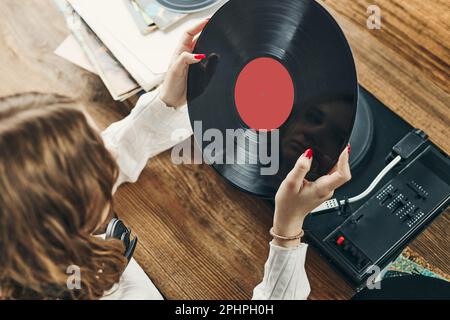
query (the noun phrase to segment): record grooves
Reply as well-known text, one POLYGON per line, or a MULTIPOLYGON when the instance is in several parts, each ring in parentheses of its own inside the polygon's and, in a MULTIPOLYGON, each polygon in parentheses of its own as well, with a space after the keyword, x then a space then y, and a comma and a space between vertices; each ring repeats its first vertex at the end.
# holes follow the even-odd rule
POLYGON ((159 4, 168 9, 175 12, 184 13, 191 13, 204 10, 215 5, 219 0, 156 0, 159 4))
MULTIPOLYGON (((314 160, 308 179, 313 180, 329 172, 337 161, 339 155, 349 141, 357 111, 358 88, 354 61, 348 44, 339 26, 323 7, 312 0, 249 0, 243 1, 231 0, 216 12, 201 34, 194 51, 207 54, 207 58, 202 63, 190 66, 188 78, 188 105, 191 124, 202 122, 202 132, 194 133, 197 142, 203 151, 208 147, 208 143, 203 141, 203 134, 209 129, 216 129, 225 134, 229 130, 237 130, 233 156, 235 161, 229 164, 213 163, 213 167, 228 181, 242 190, 262 197, 273 198, 279 185, 301 154, 310 146, 314 151, 314 160), (261 169, 268 166, 256 150, 263 148, 269 151, 276 138, 275 131, 269 131, 267 142, 260 137, 267 130, 279 128, 279 170, 273 175, 261 175, 261 169), (246 68, 254 68, 248 73, 246 68), (249 162, 256 159, 256 164, 249 162)), ((224 148, 220 156, 229 161, 230 152, 224 148)))

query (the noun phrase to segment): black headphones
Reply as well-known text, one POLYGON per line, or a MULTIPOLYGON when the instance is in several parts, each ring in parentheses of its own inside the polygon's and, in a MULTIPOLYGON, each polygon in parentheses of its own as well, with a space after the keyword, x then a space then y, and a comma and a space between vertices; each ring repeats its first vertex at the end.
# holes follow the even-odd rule
POLYGON ((138 238, 136 235, 133 240, 130 240, 131 235, 131 231, 120 219, 114 218, 109 222, 106 230, 106 234, 105 239, 116 239, 120 240, 124 243, 125 249, 124 254, 128 261, 129 262, 133 254, 137 244, 138 238))

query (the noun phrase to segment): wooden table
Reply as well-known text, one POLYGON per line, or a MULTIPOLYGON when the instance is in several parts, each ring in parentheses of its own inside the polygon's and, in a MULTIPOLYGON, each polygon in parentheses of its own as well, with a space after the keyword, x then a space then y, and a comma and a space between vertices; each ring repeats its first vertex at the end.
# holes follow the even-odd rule
MULTIPOLYGON (((268 230, 271 224, 272 208, 264 201, 242 193, 227 184, 207 165, 173 165, 167 152, 151 160, 137 183, 121 187, 115 198, 115 209, 140 237, 140 243, 135 254, 136 258, 166 298, 171 299, 247 299, 251 297, 253 287, 261 280, 269 242, 268 230)), ((450 94, 449 83, 450 3, 445 0, 424 1, 420 0, 325 0, 324 4, 341 25, 351 45, 357 64, 359 82, 394 111, 416 127, 424 129, 435 143, 450 153, 450 94), (367 7, 373 2, 382 9, 382 30, 366 29, 367 7)), ((80 69, 54 55, 53 51, 68 34, 64 21, 50 0, 5 0, 0 2, 2 17, 0 21, 0 95, 29 91, 54 92, 71 96, 85 103, 102 128, 126 115, 129 110, 122 104, 113 102, 98 77, 80 69)), ((432 264, 450 274, 450 224, 448 211, 437 219, 410 246, 432 264)), ((310 299, 348 299, 354 292, 317 253, 310 247, 307 258, 307 270, 312 289, 310 299)))

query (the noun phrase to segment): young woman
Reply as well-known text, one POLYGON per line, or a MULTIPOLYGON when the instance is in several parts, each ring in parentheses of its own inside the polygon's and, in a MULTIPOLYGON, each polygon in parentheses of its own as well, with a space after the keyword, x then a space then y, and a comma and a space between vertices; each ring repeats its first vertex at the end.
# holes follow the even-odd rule
MULTIPOLYGON (((144 286, 141 275, 136 275, 135 265, 126 265, 122 243, 117 240, 107 240, 93 235, 111 219, 113 192, 122 182, 135 182, 150 157, 154 155, 155 133, 172 132, 174 119, 188 121, 185 108, 176 109, 186 103, 186 77, 189 64, 199 63, 205 56, 201 54, 192 54, 196 35, 205 27, 206 21, 186 33, 175 55, 161 90, 143 95, 129 116, 100 133, 82 107, 65 97, 32 93, 0 98, 0 299, 88 299, 111 298, 121 299, 138 298, 161 299, 159 293, 144 286), (74 265, 80 268, 81 289, 67 287, 68 267, 74 265)), ((254 299, 306 299, 310 290, 304 267, 307 246, 300 241, 303 220, 310 211, 332 195, 333 191, 350 179, 347 149, 342 153, 334 171, 312 183, 304 179, 311 165, 313 151, 309 148, 299 159, 278 191, 272 232, 273 238, 263 280, 254 290, 254 299), (292 240, 282 239, 298 235, 292 240)))

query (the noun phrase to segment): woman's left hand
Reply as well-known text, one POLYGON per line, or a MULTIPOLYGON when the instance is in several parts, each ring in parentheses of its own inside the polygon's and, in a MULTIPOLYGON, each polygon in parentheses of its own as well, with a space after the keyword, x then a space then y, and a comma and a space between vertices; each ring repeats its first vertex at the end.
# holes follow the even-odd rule
POLYGON ((188 67, 192 64, 198 63, 203 59, 207 57, 203 54, 193 54, 192 52, 195 46, 197 38, 196 37, 203 29, 210 19, 207 19, 189 30, 186 31, 178 47, 175 51, 171 64, 166 74, 160 95, 161 100, 167 105, 171 107, 179 107, 186 104, 187 80, 188 67))
MULTIPOLYGON (((293 236, 299 234, 302 229, 304 219, 311 211, 324 202, 332 197, 335 190, 350 180, 351 176, 349 162, 350 144, 342 152, 336 165, 328 175, 323 176, 312 182, 306 180, 305 177, 310 170, 313 157, 313 152, 310 148, 300 157, 292 170, 281 184, 275 198, 275 208, 273 230, 275 234, 286 236, 293 236)), ((280 241, 275 238, 274 243, 281 246, 297 246, 300 242, 299 240, 289 241, 280 241)))

